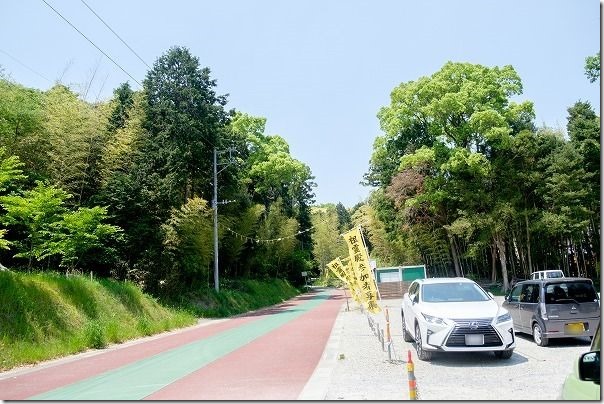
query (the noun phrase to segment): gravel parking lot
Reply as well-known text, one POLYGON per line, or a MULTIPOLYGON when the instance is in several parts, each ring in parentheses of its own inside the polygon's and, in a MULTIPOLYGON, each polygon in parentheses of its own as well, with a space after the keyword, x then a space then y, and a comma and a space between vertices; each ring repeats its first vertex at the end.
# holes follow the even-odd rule
MULTIPOLYGON (((332 400, 409 400, 408 377, 406 365, 408 351, 412 352, 419 399, 426 400, 554 400, 558 398, 562 384, 580 353, 589 351, 590 340, 586 338, 577 338, 554 340, 546 347, 537 346, 529 335, 517 334, 517 346, 512 357, 507 360, 496 359, 492 352, 476 353, 439 353, 429 362, 418 361, 413 343, 404 342, 402 336, 400 310, 401 299, 382 300, 382 307, 388 309, 393 343, 393 349, 390 360, 387 351, 382 350, 382 345, 369 323, 367 314, 360 311, 359 307, 351 302, 349 312, 344 306, 335 324, 330 344, 324 354, 322 371, 326 385, 321 395, 313 398, 332 400)), ((385 329, 385 316, 381 313, 372 317, 378 325, 374 328, 385 329)), ((498 296, 497 301, 501 304, 502 298, 498 296)))

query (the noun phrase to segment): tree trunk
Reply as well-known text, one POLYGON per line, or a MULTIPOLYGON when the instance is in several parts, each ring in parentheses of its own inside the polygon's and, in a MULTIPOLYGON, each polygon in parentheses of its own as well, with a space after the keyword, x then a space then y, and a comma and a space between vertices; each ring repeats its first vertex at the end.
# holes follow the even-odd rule
POLYGON ((456 275, 458 277, 462 277, 461 273, 457 255, 457 252, 455 248, 453 237, 448 232, 447 234, 449 241, 452 257, 456 275))
POLYGON ((496 260, 497 259, 496 252, 496 247, 495 243, 493 243, 490 248, 491 252, 491 282, 494 283, 497 281, 496 260))
POLYGON ((526 228, 527 246, 527 254, 528 266, 529 273, 530 275, 533 271, 532 265, 531 250, 531 244, 529 226, 528 217, 528 213, 529 212, 525 211, 525 224, 526 228))
POLYGON ((583 244, 582 240, 579 244, 579 246, 581 253, 581 257, 583 265, 583 276, 587 276, 587 268, 585 255, 584 252, 583 244))
POLYGON ((495 237, 495 241, 498 250, 501 267, 503 283, 503 289, 506 293, 509 289, 509 286, 507 269, 506 256, 506 250, 505 243, 498 233, 495 237))

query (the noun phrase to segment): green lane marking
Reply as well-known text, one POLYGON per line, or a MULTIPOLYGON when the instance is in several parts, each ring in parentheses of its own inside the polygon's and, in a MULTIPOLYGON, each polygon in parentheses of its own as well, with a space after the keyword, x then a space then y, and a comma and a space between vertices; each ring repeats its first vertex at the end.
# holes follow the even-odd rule
POLYGON ((31 400, 137 400, 142 399, 164 387, 269 332, 283 325, 317 306, 331 295, 325 293, 320 293, 307 302, 295 307, 220 333, 213 336, 184 345, 133 363, 72 384, 55 389, 29 398, 31 400))

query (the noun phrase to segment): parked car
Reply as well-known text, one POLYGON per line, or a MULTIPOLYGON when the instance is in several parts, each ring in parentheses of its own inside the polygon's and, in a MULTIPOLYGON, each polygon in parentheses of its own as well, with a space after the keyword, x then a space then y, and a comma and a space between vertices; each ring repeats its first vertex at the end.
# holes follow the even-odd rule
POLYGON ((502 306, 508 310, 513 319, 515 331, 532 335, 536 344, 540 346, 546 346, 551 338, 574 337, 584 336, 593 337, 600 319, 600 305, 598 296, 591 280, 586 278, 558 278, 552 279, 527 280, 517 283, 506 296, 502 306))
POLYGON ((414 280, 403 297, 401 308, 403 336, 405 341, 410 342, 415 341, 416 351, 420 360, 430 360, 434 352, 494 351, 496 357, 508 359, 512 356, 515 345, 515 337, 512 319, 506 309, 501 308, 490 294, 473 281, 465 278, 429 278, 414 280))
POLYGON ((532 272, 531 277, 532 280, 539 279, 559 278, 563 278, 564 274, 562 270, 543 270, 545 271, 540 271, 532 272))
POLYGON ((601 347, 600 324, 598 326, 590 348, 589 352, 582 354, 574 363, 572 372, 567 376, 562 387, 560 399, 565 400, 600 400, 601 395, 600 388, 600 353, 601 347))

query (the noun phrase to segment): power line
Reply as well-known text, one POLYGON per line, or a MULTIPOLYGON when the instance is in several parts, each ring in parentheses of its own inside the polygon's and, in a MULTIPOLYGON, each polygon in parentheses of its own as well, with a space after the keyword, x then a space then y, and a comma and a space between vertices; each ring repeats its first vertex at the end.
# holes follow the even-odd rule
POLYGON ((84 0, 80 0, 99 20, 128 48, 142 63, 150 69, 152 68, 132 49, 114 30, 95 12, 84 0))
POLYGON ((226 226, 222 225, 227 231, 245 240, 257 243, 266 243, 282 241, 288 239, 293 238, 299 235, 307 232, 311 230, 317 226, 312 226, 307 229, 299 231, 297 233, 290 235, 272 239, 258 239, 250 237, 240 234, 226 226))
POLYGON ((49 82, 53 82, 47 78, 33 69, 28 66, 24 63, 22 62, 18 59, 7 52, 1 49, 0 50, 0 51, 27 69, 45 80, 49 82))
POLYGON ((58 15, 74 29, 87 40, 97 49, 104 55, 120 69, 133 80, 142 88, 142 84, 137 80, 121 66, 113 59, 77 28, 66 18, 54 8, 45 0, 41 0, 58 15))

